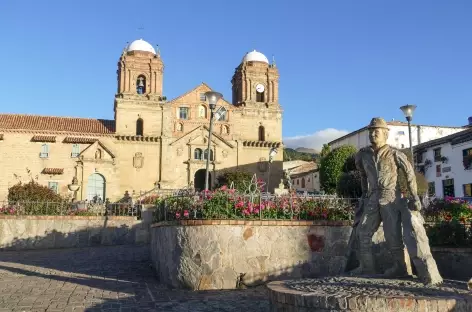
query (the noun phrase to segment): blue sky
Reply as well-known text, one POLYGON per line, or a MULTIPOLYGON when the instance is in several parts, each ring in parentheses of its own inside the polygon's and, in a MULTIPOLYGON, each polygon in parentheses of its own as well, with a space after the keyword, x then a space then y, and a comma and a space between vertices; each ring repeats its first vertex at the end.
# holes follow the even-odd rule
POLYGON ((159 44, 165 65, 164 92, 168 98, 176 97, 204 81, 230 99, 232 74, 246 52, 255 48, 271 59, 274 54, 280 73, 280 101, 284 109, 283 134, 290 145, 318 146, 324 141, 332 139, 348 130, 354 130, 368 123, 371 117, 379 116, 404 120, 399 106, 412 102, 418 106, 414 121, 423 124, 464 125, 472 111, 472 0, 443 1, 435 0, 395 1, 359 0, 227 1, 218 0, 126 1, 113 0, 91 1, 42 1, 6 0, 0 2, 0 69, 0 112, 113 119, 113 100, 116 89, 116 63, 125 44, 141 37, 153 44, 159 44))

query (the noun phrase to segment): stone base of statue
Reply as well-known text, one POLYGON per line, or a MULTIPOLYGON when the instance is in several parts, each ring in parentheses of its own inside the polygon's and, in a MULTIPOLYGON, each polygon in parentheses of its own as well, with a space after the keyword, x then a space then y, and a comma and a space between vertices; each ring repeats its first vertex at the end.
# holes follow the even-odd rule
POLYGON ((286 195, 289 194, 289 189, 286 189, 285 186, 283 182, 283 180, 281 180, 281 181, 277 188, 274 188, 274 194, 278 196, 286 195))
POLYGON ((414 277, 399 279, 384 279, 373 276, 365 277, 358 277, 338 276, 310 279, 276 281, 268 284, 271 312, 277 312, 281 311, 288 312, 307 312, 311 311, 330 312, 338 311, 343 312, 351 311, 362 312, 407 312, 411 311, 444 312, 456 311, 461 312, 472 311, 472 293, 468 291, 466 282, 452 281, 448 280, 438 286, 426 286, 414 277))

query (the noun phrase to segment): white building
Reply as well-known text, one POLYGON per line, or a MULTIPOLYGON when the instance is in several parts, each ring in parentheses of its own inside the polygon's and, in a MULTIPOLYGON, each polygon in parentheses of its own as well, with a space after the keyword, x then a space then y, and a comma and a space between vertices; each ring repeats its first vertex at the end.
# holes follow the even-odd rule
POLYGON ((429 195, 442 198, 446 196, 459 197, 472 197, 472 128, 447 136, 420 144, 414 147, 414 151, 418 170, 424 173, 429 185, 429 195))
POLYGON ((292 188, 299 192, 320 192, 319 171, 317 163, 298 160, 294 161, 287 161, 283 163, 283 169, 288 171, 290 173, 290 177, 292 181, 292 188))
MULTIPOLYGON (((450 127, 426 125, 412 125, 412 142, 413 146, 426 142, 453 134, 464 130, 466 127, 450 127)), ((366 126, 343 136, 328 143, 331 149, 344 145, 353 145, 358 149, 370 145, 368 128, 366 126)), ((390 130, 387 144, 400 149, 409 147, 409 139, 408 126, 406 122, 394 121, 387 122, 390 130)))

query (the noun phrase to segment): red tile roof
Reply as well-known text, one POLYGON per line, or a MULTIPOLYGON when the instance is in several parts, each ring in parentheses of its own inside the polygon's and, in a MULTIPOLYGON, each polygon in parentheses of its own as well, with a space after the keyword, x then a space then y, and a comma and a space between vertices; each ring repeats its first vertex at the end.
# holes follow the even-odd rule
POLYGON ((113 134, 115 131, 115 120, 92 119, 82 118, 63 117, 45 116, 29 115, 7 114, 0 114, 0 129, 31 130, 56 131, 86 133, 109 134, 113 134))
POLYGON ((64 169, 62 168, 44 168, 42 172, 44 174, 63 174, 64 169))
POLYGON ((32 137, 31 141, 34 142, 56 142, 56 137, 54 136, 36 135, 32 137))
POLYGON ((98 140, 94 138, 82 137, 66 137, 63 141, 63 143, 75 143, 88 144, 93 143, 98 140))

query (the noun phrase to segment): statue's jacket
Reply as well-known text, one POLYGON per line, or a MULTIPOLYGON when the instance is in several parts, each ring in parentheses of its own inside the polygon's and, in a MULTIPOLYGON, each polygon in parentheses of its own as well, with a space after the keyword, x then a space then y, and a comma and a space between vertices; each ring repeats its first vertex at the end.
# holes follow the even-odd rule
POLYGON ((381 205, 391 203, 400 197, 401 193, 398 184, 398 169, 403 170, 407 176, 408 188, 416 194, 416 181, 413 168, 410 163, 406 155, 397 149, 393 148, 386 144, 375 152, 371 146, 360 149, 356 155, 355 159, 357 168, 360 172, 361 176, 361 184, 364 197, 369 198, 373 195, 378 200, 381 205))

